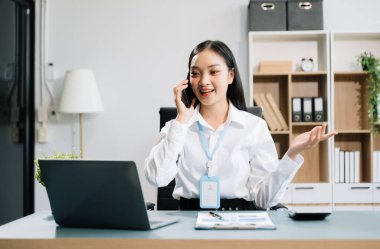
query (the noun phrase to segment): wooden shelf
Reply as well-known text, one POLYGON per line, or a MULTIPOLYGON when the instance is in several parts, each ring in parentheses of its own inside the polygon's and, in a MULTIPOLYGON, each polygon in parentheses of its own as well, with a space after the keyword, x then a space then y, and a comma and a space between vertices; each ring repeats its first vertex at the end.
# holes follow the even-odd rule
POLYGON ((338 130, 336 131, 340 134, 370 134, 371 132, 371 130, 338 130))
POLYGON ((333 73, 335 74, 333 75, 338 76, 366 76, 369 74, 365 71, 338 71, 333 73))
POLYGON ((276 73, 260 72, 255 72, 253 76, 255 77, 258 76, 262 77, 265 76, 288 76, 290 73, 291 72, 287 73, 283 72, 285 73, 280 72, 282 73, 276 73))
POLYGON ((271 131, 269 132, 273 135, 289 135, 290 133, 290 131, 288 130, 286 131, 271 131))
POLYGON ((295 126, 313 126, 324 125, 322 124, 327 123, 327 121, 323 122, 293 122, 292 125, 295 126))
POLYGON ((304 72, 298 71, 300 72, 292 72, 291 75, 294 76, 301 76, 299 75, 304 76, 304 75, 311 76, 321 76, 329 74, 326 72, 328 71, 322 71, 308 72, 304 72))
POLYGON ((328 71, 322 71, 308 72, 296 71, 294 72, 287 72, 289 73, 283 72, 254 72, 253 76, 255 77, 258 76, 290 76, 321 76, 329 74, 326 72, 328 71))

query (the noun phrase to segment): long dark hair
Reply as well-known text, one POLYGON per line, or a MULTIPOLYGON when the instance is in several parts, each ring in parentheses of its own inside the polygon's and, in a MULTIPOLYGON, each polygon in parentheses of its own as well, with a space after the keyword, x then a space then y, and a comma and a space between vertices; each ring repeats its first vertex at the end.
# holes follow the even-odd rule
POLYGON ((240 110, 247 111, 242 84, 239 72, 236 61, 232 52, 227 45, 222 42, 217 40, 213 41, 209 40, 206 40, 195 47, 192 51, 189 57, 188 66, 190 72, 191 62, 194 56, 207 49, 211 50, 215 52, 220 55, 224 59, 229 70, 234 70, 234 78, 232 84, 228 84, 227 94, 227 98, 231 101, 234 106, 240 110))

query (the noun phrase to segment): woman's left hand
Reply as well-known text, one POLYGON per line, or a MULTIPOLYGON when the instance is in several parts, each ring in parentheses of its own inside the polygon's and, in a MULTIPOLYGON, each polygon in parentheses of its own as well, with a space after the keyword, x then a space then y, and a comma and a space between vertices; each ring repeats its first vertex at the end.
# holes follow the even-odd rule
POLYGON ((314 127, 313 129, 308 132, 305 132, 297 136, 292 142, 289 148, 287 153, 290 158, 294 160, 297 155, 298 154, 305 150, 311 149, 312 148, 316 146, 320 141, 324 141, 328 139, 333 136, 338 134, 337 132, 325 133, 327 124, 325 122, 323 125, 314 127))

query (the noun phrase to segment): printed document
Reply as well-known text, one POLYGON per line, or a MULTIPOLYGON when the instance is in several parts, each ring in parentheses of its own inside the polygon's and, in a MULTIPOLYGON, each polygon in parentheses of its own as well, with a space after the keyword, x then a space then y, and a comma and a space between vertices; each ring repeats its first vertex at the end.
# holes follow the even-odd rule
POLYGON ((267 212, 198 212, 198 214, 195 226, 196 229, 275 229, 275 226, 269 216, 267 212))

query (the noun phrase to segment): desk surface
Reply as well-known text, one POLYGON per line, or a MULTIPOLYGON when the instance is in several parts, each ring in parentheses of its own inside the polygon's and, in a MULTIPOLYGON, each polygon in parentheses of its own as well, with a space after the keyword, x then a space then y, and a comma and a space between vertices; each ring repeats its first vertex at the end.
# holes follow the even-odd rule
MULTIPOLYGON (((34 240, 43 239, 62 238, 91 239, 95 238, 112 239, 137 239, 137 241, 175 241, 221 241, 226 245, 229 240, 234 241, 238 240, 249 241, 250 243, 260 241, 284 242, 297 241, 304 243, 306 241, 344 241, 349 244, 348 248, 354 248, 360 245, 352 242, 366 242, 367 248, 380 248, 380 212, 376 211, 353 211, 355 212, 343 211, 335 212, 324 220, 318 221, 294 221, 288 217, 287 212, 279 211, 268 212, 277 229, 274 230, 195 230, 194 227, 197 212, 191 211, 181 211, 159 212, 180 217, 180 222, 154 230, 145 231, 102 229, 66 228, 57 226, 52 216, 50 211, 43 211, 25 217, 7 224, 0 226, 0 248, 2 248, 2 243, 12 243, 19 239, 30 239, 34 240)), ((322 243, 324 248, 330 248, 322 243)))

